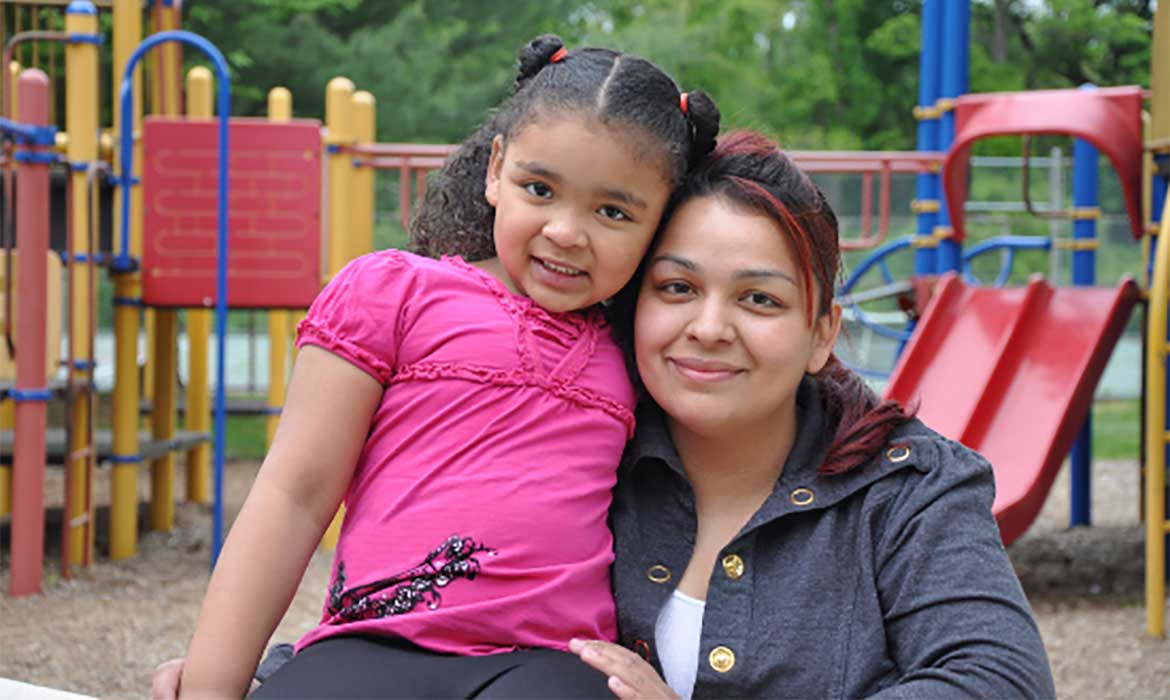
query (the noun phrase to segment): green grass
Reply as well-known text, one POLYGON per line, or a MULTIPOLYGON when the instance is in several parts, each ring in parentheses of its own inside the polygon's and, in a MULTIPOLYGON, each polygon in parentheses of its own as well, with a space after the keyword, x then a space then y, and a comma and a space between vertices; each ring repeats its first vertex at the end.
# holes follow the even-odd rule
MULTIPOLYGON (((1095 459, 1137 459, 1139 455, 1140 417, 1139 400, 1120 400, 1098 401, 1093 406, 1093 455, 1095 459)), ((265 416, 231 416, 227 419, 226 456, 231 459, 262 459, 265 453, 265 416)))
POLYGON ((266 449, 266 416, 229 416, 226 421, 225 446, 225 456, 229 459, 237 459, 258 460, 264 457, 266 449))
POLYGON ((1092 412, 1093 428, 1093 456, 1097 459, 1138 459, 1140 450, 1140 419, 1141 413, 1138 399, 1099 401, 1094 403, 1092 412))

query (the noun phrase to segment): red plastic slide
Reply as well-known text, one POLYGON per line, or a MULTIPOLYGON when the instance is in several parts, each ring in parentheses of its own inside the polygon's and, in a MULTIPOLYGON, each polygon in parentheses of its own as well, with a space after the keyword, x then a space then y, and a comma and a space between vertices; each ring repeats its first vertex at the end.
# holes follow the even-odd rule
POLYGON ((919 402, 918 416, 933 429, 980 452, 993 464, 997 491, 993 509, 1006 545, 1023 533, 1038 513, 1057 473, 1091 407, 1094 389, 1140 293, 1134 281, 1126 279, 1116 288, 1069 287, 1053 288, 1041 279, 1033 279, 1026 287, 1000 288, 969 287, 954 273, 943 276, 890 377, 885 396, 906 403, 919 402))

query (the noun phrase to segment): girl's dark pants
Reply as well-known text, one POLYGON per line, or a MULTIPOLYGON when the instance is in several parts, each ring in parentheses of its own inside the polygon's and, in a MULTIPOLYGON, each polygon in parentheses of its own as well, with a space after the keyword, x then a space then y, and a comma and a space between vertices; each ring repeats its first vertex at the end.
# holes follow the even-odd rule
POLYGON ((612 698, 605 675, 593 669, 572 654, 548 649, 537 649, 482 656, 455 656, 428 651, 403 640, 368 637, 340 637, 323 640, 306 648, 277 670, 252 694, 251 698, 284 700, 318 698, 356 699, 447 698, 612 698))

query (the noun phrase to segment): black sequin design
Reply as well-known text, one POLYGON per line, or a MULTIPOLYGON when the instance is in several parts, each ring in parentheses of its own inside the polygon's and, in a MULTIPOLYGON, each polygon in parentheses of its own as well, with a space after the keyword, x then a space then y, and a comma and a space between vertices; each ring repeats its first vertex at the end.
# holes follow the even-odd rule
POLYGON ((344 562, 339 561, 335 578, 330 587, 327 609, 333 624, 380 618, 404 614, 413 610, 421 603, 434 610, 442 604, 440 589, 460 578, 474 580, 482 567, 476 555, 482 552, 495 557, 496 551, 468 537, 453 535, 427 555, 422 563, 402 573, 346 590, 346 576, 344 562))

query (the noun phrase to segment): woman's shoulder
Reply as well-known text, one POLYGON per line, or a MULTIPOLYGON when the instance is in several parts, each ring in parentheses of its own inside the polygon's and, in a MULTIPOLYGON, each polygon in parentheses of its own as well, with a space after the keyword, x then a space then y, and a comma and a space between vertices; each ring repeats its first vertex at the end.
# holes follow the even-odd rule
POLYGON ((891 433, 878 453, 862 470, 870 476, 867 497, 870 507, 897 507, 912 510, 924 507, 951 490, 967 486, 963 489, 990 507, 995 495, 995 480, 990 463, 978 452, 933 430, 916 418, 912 418, 891 433))
POLYGON ((882 476, 874 480, 869 495, 870 505, 879 505, 912 514, 939 503, 956 503, 970 499, 989 510, 994 499, 994 476, 991 464, 976 451, 931 429, 916 417, 891 432, 884 447, 868 467, 882 476))
POLYGON ((937 432, 916 418, 911 418, 891 432, 877 461, 888 464, 907 463, 923 474, 963 473, 967 475, 991 471, 991 466, 984 457, 974 450, 937 432))

